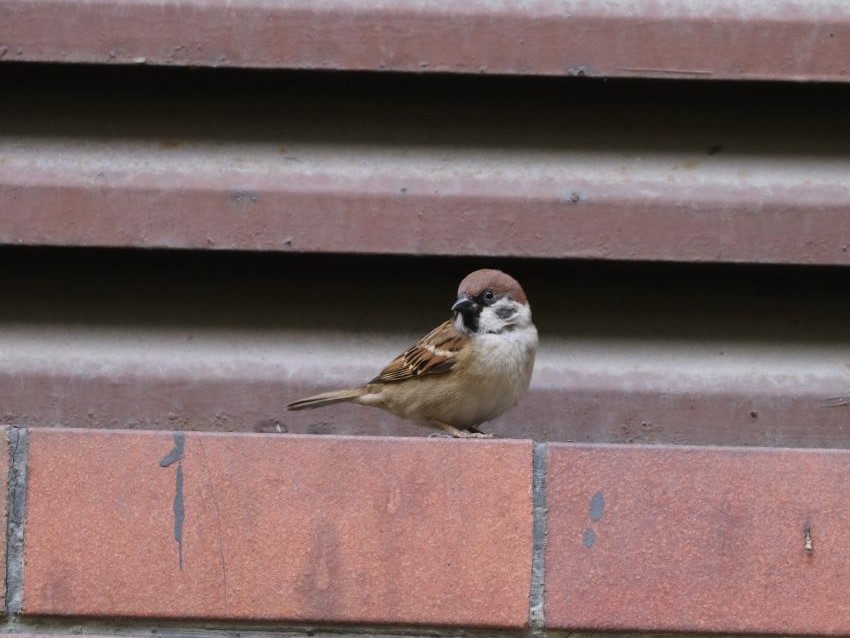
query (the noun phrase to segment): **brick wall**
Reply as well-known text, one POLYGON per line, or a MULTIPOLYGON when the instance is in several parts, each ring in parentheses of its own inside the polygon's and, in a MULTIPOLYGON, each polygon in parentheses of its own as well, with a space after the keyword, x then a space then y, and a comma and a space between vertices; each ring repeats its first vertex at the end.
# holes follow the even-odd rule
POLYGON ((480 629, 506 631, 603 631, 840 634, 850 632, 850 607, 846 603, 850 538, 850 453, 837 451, 544 444, 518 440, 469 441, 359 437, 146 432, 14 428, 8 431, 10 476, 6 606, 8 631, 67 633, 176 634, 286 631, 432 634, 480 629))

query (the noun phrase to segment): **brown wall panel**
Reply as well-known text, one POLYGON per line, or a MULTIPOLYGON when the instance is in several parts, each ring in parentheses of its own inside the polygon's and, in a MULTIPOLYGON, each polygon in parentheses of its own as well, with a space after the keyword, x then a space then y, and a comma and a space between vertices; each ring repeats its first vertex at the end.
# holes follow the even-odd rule
POLYGON ((606 3, 571 0, 500 3, 483 0, 461 3, 440 0, 392 2, 335 2, 227 3, 222 0, 182 0, 156 5, 140 1, 84 3, 66 1, 4 0, 0 5, 0 55, 4 60, 235 67, 366 70, 500 74, 583 75, 606 77, 646 77, 846 81, 850 72, 847 65, 850 42, 850 11, 843 3, 758 0, 744 4, 730 0, 707 2, 686 1, 661 3, 633 0, 606 3))

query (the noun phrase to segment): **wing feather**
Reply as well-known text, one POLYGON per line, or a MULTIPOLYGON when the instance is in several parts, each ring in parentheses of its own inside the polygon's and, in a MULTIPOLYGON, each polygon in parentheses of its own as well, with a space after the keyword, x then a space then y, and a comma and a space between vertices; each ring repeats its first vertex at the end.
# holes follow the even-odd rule
POLYGON ((457 362, 457 355, 469 339, 454 329, 451 320, 447 320, 429 333, 413 346, 398 356, 385 367, 370 383, 385 382, 397 382, 420 377, 430 374, 439 374, 449 372, 457 362))

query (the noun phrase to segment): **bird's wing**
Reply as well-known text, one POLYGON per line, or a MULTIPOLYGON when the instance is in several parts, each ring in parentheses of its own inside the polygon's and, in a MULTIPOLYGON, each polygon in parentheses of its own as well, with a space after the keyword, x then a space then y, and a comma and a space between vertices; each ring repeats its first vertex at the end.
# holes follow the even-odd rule
POLYGON ((468 341, 468 337, 454 329, 451 320, 447 320, 429 333, 413 346, 398 356, 385 367, 370 383, 385 382, 396 382, 420 377, 430 374, 448 373, 456 364, 458 355, 468 341))

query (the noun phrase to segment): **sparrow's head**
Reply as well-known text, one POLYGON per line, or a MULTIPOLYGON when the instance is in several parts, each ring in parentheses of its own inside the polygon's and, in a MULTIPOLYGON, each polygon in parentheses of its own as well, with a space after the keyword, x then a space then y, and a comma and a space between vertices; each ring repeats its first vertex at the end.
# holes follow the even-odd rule
POLYGON ((531 311, 525 294, 521 286, 513 277, 499 270, 484 269, 471 272, 459 285, 457 300, 451 308, 454 315, 454 327, 459 331, 468 334, 496 334, 531 325, 531 311))

